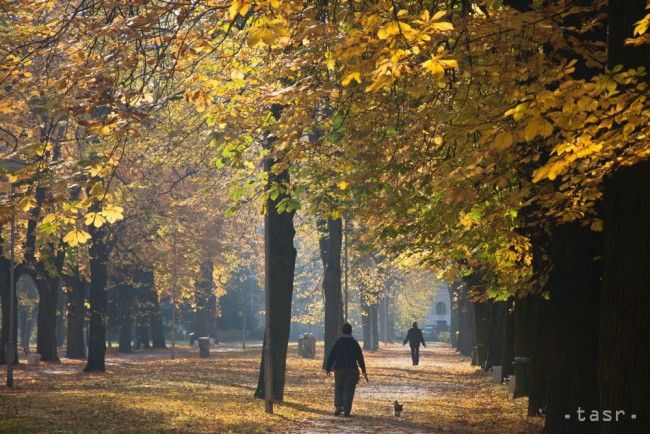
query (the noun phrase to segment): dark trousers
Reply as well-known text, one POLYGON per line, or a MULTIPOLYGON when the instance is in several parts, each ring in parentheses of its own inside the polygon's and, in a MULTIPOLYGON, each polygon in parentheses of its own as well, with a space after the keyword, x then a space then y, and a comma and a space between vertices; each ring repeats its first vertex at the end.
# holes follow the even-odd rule
POLYGON ((359 379, 359 372, 357 368, 353 368, 349 369, 335 369, 335 407, 343 409, 344 413, 349 414, 351 411, 356 385, 359 379))
POLYGON ((419 345, 415 345, 415 346, 412 345, 410 346, 411 350, 411 356, 413 364, 414 365, 418 365, 419 363, 419 345))

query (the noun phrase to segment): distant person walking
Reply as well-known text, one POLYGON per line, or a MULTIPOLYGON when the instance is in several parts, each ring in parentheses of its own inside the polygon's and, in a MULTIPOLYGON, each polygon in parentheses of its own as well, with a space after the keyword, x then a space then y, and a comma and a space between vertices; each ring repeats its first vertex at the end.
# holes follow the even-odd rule
POLYGON ((426 347, 422 332, 418 327, 417 322, 413 322, 412 327, 408 331, 407 335, 403 343, 404 346, 408 342, 410 346, 411 350, 412 363, 416 367, 419 363, 419 352, 420 344, 426 347))
POLYGON ((343 335, 337 339, 328 356, 325 369, 329 377, 333 369, 335 374, 335 416, 339 416, 343 411, 344 417, 350 417, 356 385, 360 379, 359 368, 360 368, 367 382, 368 380, 362 350, 358 343, 352 336, 352 325, 345 323, 342 330, 343 335))

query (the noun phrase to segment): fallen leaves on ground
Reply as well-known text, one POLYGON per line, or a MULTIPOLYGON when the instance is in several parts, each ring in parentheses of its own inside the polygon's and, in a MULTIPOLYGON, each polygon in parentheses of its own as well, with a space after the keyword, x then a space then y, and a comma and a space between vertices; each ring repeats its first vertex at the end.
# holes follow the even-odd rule
POLYGON ((411 367, 408 350, 401 346, 391 345, 374 354, 366 354, 371 383, 359 383, 351 419, 334 418, 332 399, 333 377, 326 377, 321 370, 321 359, 299 359, 295 346, 290 347, 284 404, 275 404, 275 415, 266 415, 262 401, 253 398, 259 366, 259 347, 242 350, 231 348, 218 348, 209 359, 200 359, 196 348, 182 347, 176 359, 170 361, 169 350, 154 350, 128 355, 120 355, 109 349, 106 374, 81 374, 83 362, 64 359, 61 364, 42 364, 38 367, 22 365, 15 373, 16 388, 12 391, 0 389, 0 431, 9 432, 42 431, 185 432, 431 432, 470 433, 530 433, 540 431, 542 419, 526 417, 526 400, 511 400, 503 386, 491 384, 487 374, 469 365, 468 360, 441 344, 423 350, 420 367, 411 367), (392 416, 392 402, 396 399, 406 406, 402 418, 392 416))

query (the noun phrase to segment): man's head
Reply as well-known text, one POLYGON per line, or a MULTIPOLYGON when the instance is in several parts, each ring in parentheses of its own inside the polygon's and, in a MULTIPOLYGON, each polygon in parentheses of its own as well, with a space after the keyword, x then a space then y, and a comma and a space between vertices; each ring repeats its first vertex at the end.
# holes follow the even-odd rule
POLYGON ((417 328, 418 327, 418 323, 417 322, 413 322, 412 325, 413 328, 417 328))
POLYGON ((347 335, 351 335, 352 333, 352 327, 349 323, 345 323, 343 326, 342 331, 343 334, 347 335))

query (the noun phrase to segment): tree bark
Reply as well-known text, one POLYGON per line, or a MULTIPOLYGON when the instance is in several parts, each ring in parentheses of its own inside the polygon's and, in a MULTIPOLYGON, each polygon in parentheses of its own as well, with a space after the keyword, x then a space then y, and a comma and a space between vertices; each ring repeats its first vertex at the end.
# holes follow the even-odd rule
POLYGON ((44 264, 42 259, 35 263, 36 273, 36 284, 39 294, 37 322, 37 351, 41 356, 41 361, 52 362, 60 362, 57 350, 57 316, 60 276, 65 256, 65 252, 62 248, 59 252, 54 253, 54 245, 48 245, 49 249, 52 254, 52 258, 54 270, 54 274, 50 274, 50 272, 44 264))
POLYGON ((459 325, 458 346, 458 350, 462 355, 467 356, 471 355, 475 346, 476 340, 476 326, 474 308, 474 303, 470 300, 467 282, 464 282, 459 291, 459 325))
MULTIPOLYGON (((647 160, 631 167, 620 168, 604 181, 603 206, 603 280, 601 298, 599 353, 600 408, 622 409, 626 412, 624 419, 614 424, 606 424, 601 428, 604 434, 617 433, 630 434, 640 432, 650 424, 650 401, 646 398, 648 373, 647 366, 650 359, 648 314, 650 310, 650 277, 648 273, 650 266, 650 200, 650 162, 647 160), (631 414, 637 419, 631 420, 631 414)), ((635 47, 624 45, 624 40, 631 36, 634 24, 645 15, 645 0, 609 0, 609 16, 608 63, 611 68, 618 64, 628 67, 644 66, 647 72, 650 68, 650 46, 646 44, 635 47)))
POLYGON ((211 337, 216 339, 216 297, 214 293, 213 270, 213 264, 209 259, 200 264, 200 273, 199 278, 196 283, 197 292, 196 299, 196 306, 195 337, 211 337))
POLYGON ((89 250, 90 262, 90 273, 91 277, 90 286, 90 317, 88 333, 88 358, 86 367, 84 369, 85 372, 105 372, 106 334, 106 324, 107 302, 106 289, 107 277, 108 249, 105 238, 105 227, 97 228, 91 226, 89 230, 91 235, 91 242, 89 250))
POLYGON ((539 416, 546 407, 546 387, 548 371, 548 356, 549 352, 548 339, 548 330, 550 325, 548 321, 549 315, 549 302, 541 297, 533 294, 530 307, 531 322, 530 339, 529 391, 528 416, 539 416))
MULTIPOLYGON (((266 308, 267 322, 267 328, 263 345, 262 357, 259 376, 255 396, 261 398, 265 398, 265 363, 267 355, 270 355, 271 380, 273 391, 272 396, 274 400, 282 401, 284 394, 286 363, 291 317, 291 311, 296 253, 293 241, 295 234, 293 222, 294 212, 279 212, 277 206, 288 197, 282 193, 275 198, 268 197, 266 205, 265 226, 265 290, 267 294, 267 304, 266 308)), ((285 188, 290 184, 289 172, 285 170, 277 174, 273 173, 272 167, 274 163, 271 158, 266 158, 264 165, 269 177, 269 185, 277 184, 285 188)), ((281 108, 273 107, 274 115, 278 120, 281 108)))
POLYGON ((85 282, 80 274, 78 264, 75 264, 73 276, 68 279, 67 292, 68 299, 67 310, 67 331, 66 358, 77 359, 84 359, 86 356, 86 347, 84 339, 84 308, 86 287, 85 282))
MULTIPOLYGON (((327 235, 320 238, 320 250, 324 271, 323 286, 324 308, 324 342, 323 367, 324 369, 327 357, 336 340, 340 336, 343 323, 343 305, 341 289, 341 267, 342 229, 342 220, 340 219, 329 219, 327 222, 327 235)), ((321 232, 325 224, 324 222, 320 222, 321 232)))
POLYGON ((551 238, 551 254, 552 268, 549 283, 550 295, 548 384, 546 390, 548 400, 545 430, 549 433, 589 433, 598 431, 598 424, 577 422, 576 412, 578 408, 590 410, 598 408, 597 344, 599 327, 601 272, 602 235, 575 223, 571 223, 553 228, 551 238), (566 413, 570 415, 570 419, 565 418, 566 413))
POLYGON ((472 362, 473 365, 484 367, 486 363, 489 343, 490 329, 490 321, 491 306, 492 302, 479 302, 474 304, 476 339, 475 349, 473 351, 474 356, 472 362))
POLYGON ((650 309, 650 160, 631 167, 623 168, 606 180, 603 199, 604 207, 604 226, 603 285, 601 295, 601 331, 599 345, 600 409, 620 409, 626 412, 626 418, 618 423, 603 426, 603 433, 637 433, 650 424, 650 402, 647 398, 648 374, 650 324, 648 320, 650 309), (630 419, 631 414, 637 415, 635 420, 630 419))
POLYGON ((507 311, 508 307, 505 301, 495 301, 490 303, 491 310, 487 352, 486 357, 486 369, 490 369, 494 366, 501 366, 501 362, 503 342, 507 317, 507 311))
POLYGON ((460 333, 459 324, 459 290, 462 283, 460 281, 456 281, 448 286, 450 301, 450 343, 452 347, 458 349, 458 338, 460 333))
MULTIPOLYGON (((2 305, 2 329, 0 335, 0 364, 6 364, 5 351, 5 347, 9 339, 9 322, 10 312, 9 308, 10 284, 10 261, 0 254, 0 301, 2 305)), ((13 329, 14 331, 13 342, 17 342, 18 330, 17 302, 14 305, 14 325, 13 329)), ((17 345, 15 346, 14 357, 15 363, 18 364, 18 354, 17 345)), ((18 300, 15 297, 16 296, 15 285, 14 284, 14 300, 18 300)), ((20 275, 16 272, 16 278, 20 275)), ((2 241, 0 238, 0 246, 2 241)))
POLYGON ((510 299, 507 303, 507 311, 504 334, 501 359, 502 369, 502 381, 515 373, 513 365, 515 351, 514 347, 515 339, 515 320, 516 316, 515 313, 516 305, 514 299, 510 299))

